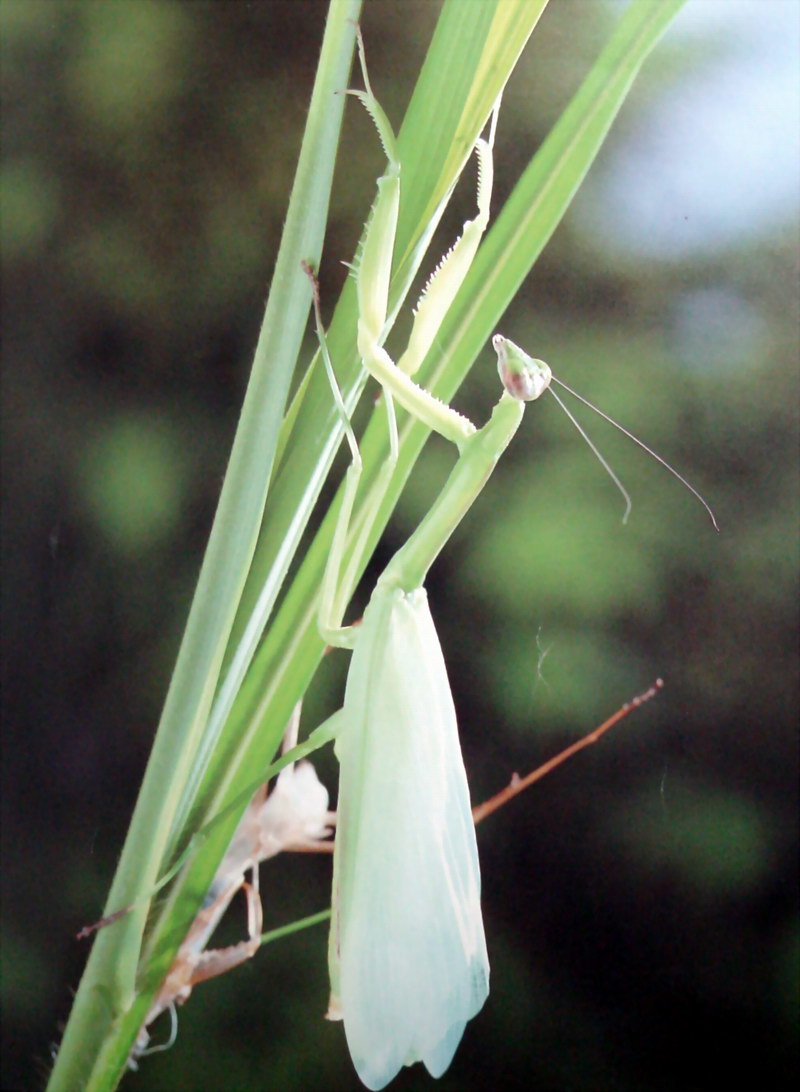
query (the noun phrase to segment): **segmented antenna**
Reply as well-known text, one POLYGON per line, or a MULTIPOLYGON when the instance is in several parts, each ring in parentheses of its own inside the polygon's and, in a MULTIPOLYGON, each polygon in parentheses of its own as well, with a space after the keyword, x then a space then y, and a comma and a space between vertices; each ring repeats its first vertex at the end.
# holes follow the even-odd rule
MULTIPOLYGON (((579 432, 595 456, 604 468, 623 496, 626 505, 622 523, 626 523, 632 508, 632 502, 629 494, 615 472, 581 425, 562 400, 550 386, 548 389, 567 416, 579 432)), ((553 375, 551 381, 560 382, 553 375)))
MULTIPOLYGON (((720 530, 712 509, 699 492, 676 470, 651 448, 631 432, 562 381, 553 376, 552 380, 635 443, 659 463, 690 491, 706 510, 716 533, 720 530)), ((562 401, 550 387, 550 391, 575 425, 623 494, 626 500, 626 510, 623 520, 623 524, 627 520, 631 507, 630 497, 611 468, 562 401)))

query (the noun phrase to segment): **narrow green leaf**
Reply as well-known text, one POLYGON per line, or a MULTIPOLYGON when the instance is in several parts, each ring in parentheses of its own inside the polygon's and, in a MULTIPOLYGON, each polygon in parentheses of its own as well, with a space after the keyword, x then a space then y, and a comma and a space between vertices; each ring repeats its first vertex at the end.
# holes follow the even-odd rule
MULTIPOLYGON (((204 731, 224 651, 256 543, 278 437, 278 429, 310 303, 310 290, 300 268, 300 259, 319 260, 344 102, 335 93, 347 82, 360 0, 332 4, 285 230, 251 376, 215 520, 158 733, 107 906, 107 913, 132 903, 151 888, 163 867, 170 835, 188 810, 187 783, 196 768, 196 750, 204 731)), ((49 1082, 49 1089, 113 1088, 119 1079, 138 1027, 140 1000, 134 1015, 115 1023, 133 1004, 145 908, 135 910, 97 936, 49 1082)))

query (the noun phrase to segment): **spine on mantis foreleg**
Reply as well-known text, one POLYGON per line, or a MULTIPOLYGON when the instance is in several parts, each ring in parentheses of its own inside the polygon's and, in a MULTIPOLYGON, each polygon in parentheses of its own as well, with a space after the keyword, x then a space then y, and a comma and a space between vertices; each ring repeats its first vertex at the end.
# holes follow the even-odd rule
POLYGON ((384 280, 390 263, 397 217, 397 200, 399 196, 399 165, 390 157, 390 167, 378 184, 378 191, 358 275, 360 317, 358 327, 359 350, 368 370, 406 409, 432 428, 459 446, 475 431, 468 419, 418 385, 410 378, 418 370, 434 341, 441 323, 468 272, 488 223, 493 179, 492 147, 499 101, 493 114, 490 141, 478 139, 475 146, 478 162, 478 216, 464 224, 462 234, 440 261, 427 283, 418 302, 408 346, 396 365, 380 345, 382 316, 385 317, 389 282, 384 280))
POLYGON ((440 261, 427 283, 415 308, 415 318, 407 348, 396 364, 401 372, 412 375, 418 370, 434 341, 440 327, 442 318, 452 303, 472 263, 479 244, 488 224, 493 183, 493 167, 492 148, 499 101, 493 114, 490 140, 477 139, 475 146, 478 164, 478 181, 477 192, 478 214, 474 219, 465 223, 462 234, 440 261))

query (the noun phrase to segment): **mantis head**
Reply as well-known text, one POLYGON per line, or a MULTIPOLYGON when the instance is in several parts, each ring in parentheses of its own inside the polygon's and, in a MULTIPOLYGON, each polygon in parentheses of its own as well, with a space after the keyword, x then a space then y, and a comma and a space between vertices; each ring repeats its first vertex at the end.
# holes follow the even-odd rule
POLYGON ((498 333, 493 336, 492 343, 498 358, 498 371, 505 390, 512 396, 521 401, 530 401, 538 399, 549 387, 552 379, 551 368, 543 361, 531 357, 511 341, 498 333))

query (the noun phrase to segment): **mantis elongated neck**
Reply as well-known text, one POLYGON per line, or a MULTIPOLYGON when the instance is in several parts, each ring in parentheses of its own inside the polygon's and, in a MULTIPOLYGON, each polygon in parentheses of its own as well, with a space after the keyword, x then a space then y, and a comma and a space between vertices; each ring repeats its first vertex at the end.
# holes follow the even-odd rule
POLYGON ((431 565, 483 488, 500 457, 517 430, 524 412, 524 403, 504 393, 486 424, 462 442, 459 457, 439 497, 405 546, 397 552, 379 579, 379 584, 399 587, 405 591, 411 591, 421 586, 431 565))

